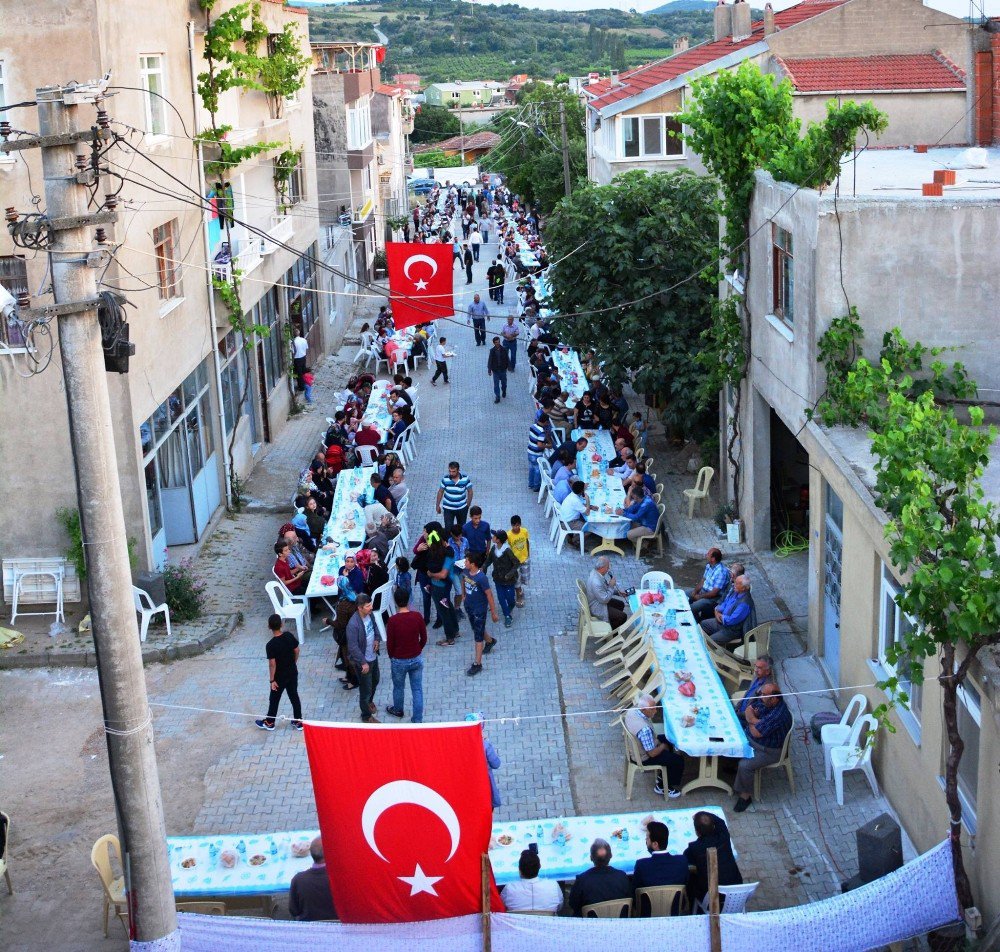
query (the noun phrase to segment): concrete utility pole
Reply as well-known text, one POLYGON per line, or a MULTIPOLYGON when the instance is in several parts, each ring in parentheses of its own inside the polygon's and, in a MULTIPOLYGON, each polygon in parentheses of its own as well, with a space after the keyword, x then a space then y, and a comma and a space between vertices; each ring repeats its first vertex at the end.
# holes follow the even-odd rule
MULTIPOLYGON (((88 588, 112 782, 120 832, 132 938, 144 943, 173 936, 180 947, 167 852, 161 796, 135 611, 104 358, 97 312, 95 270, 87 266, 86 249, 91 245, 86 190, 74 173, 75 151, 73 140, 81 138, 76 116, 81 105, 67 105, 62 87, 46 87, 36 90, 47 215, 55 226, 50 260, 58 326, 87 569, 88 588), (76 226, 70 219, 83 218, 76 226)), ((81 102, 79 92, 70 101, 81 102)))
POLYGON ((571 178, 569 158, 569 149, 566 116, 565 111, 565 103, 560 101, 559 106, 561 141, 564 183, 564 188, 566 197, 571 196, 571 178))

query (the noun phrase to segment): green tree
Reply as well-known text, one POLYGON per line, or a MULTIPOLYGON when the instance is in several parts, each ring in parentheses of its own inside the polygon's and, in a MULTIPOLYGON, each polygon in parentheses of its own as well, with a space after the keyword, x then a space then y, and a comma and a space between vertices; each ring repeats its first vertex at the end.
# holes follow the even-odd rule
POLYGON ((458 117, 444 107, 424 104, 414 120, 414 131, 411 135, 412 143, 435 142, 459 134, 461 129, 458 117))
POLYGON ((716 289, 712 270, 695 280, 684 281, 714 255, 719 224, 714 203, 715 182, 685 170, 669 173, 627 172, 606 186, 585 185, 558 204, 546 227, 546 243, 552 261, 553 306, 560 314, 554 319, 559 337, 579 350, 596 350, 608 376, 615 382, 631 381, 637 391, 662 395, 666 400, 666 422, 690 433, 700 423, 696 395, 698 370, 692 358, 698 347, 698 333, 710 321, 716 289))
POLYGON ((500 144, 480 162, 484 168, 504 175, 511 190, 529 202, 539 202, 546 213, 565 195, 562 157, 559 104, 565 109, 570 161, 571 182, 584 181, 586 174, 586 158, 584 120, 584 109, 578 98, 565 87, 555 87, 539 83, 527 83, 518 95, 518 109, 502 113, 493 119, 493 126, 502 137, 500 144))

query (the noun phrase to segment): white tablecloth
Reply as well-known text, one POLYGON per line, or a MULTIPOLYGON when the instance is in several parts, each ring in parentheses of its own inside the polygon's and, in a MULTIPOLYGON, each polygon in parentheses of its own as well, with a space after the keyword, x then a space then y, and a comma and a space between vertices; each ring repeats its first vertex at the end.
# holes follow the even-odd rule
MULTIPOLYGON (((663 604, 644 606, 646 630, 665 684, 662 703, 665 735, 678 749, 691 756, 749 757, 753 755, 747 736, 712 661, 699 626, 695 621, 683 590, 663 587, 655 590, 664 596, 663 604), (687 697, 678 690, 682 682, 674 673, 687 673, 696 690, 694 697, 687 697), (665 640, 662 635, 667 628, 678 632, 677 640, 665 640), (694 724, 685 723, 693 717, 694 724)), ((630 598, 631 611, 639 607, 639 592, 630 598)))
POLYGON ((619 477, 607 472, 608 462, 616 456, 611 434, 605 430, 574 430, 572 434, 574 440, 586 435, 589 444, 584 452, 577 455, 577 474, 586 484, 591 504, 598 507, 598 511, 590 513, 585 524, 585 530, 609 539, 624 538, 631 524, 630 520, 614 515, 615 510, 624 507, 625 495, 623 484, 619 477), (601 457, 600 462, 593 459, 595 454, 601 457))
POLYGON ((575 350, 564 351, 556 347, 550 354, 559 374, 561 388, 569 395, 568 406, 573 407, 589 388, 589 383, 584 372, 578 355, 575 350))
POLYGON ((383 435, 387 432, 392 423, 391 412, 387 406, 386 397, 392 385, 392 380, 376 380, 373 385, 369 399, 361 419, 363 424, 373 426, 383 435))

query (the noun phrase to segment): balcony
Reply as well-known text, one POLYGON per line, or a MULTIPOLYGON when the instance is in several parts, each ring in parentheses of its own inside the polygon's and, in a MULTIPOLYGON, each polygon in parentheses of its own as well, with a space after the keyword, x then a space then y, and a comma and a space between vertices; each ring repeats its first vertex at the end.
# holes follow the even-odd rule
POLYGON ((282 243, 287 245, 294 237, 294 222, 291 215, 274 215, 271 219, 271 225, 267 232, 268 237, 260 239, 260 255, 267 256, 278 250, 282 243))
POLYGON ((383 54, 380 44, 358 43, 349 42, 345 43, 313 43, 312 48, 315 73, 335 73, 343 75, 343 94, 345 103, 351 103, 374 91, 380 80, 379 59, 383 54))
POLYGON ((362 170, 373 162, 375 155, 375 139, 370 139, 367 144, 360 148, 347 148, 347 166, 349 170, 356 171, 362 170))
MULTIPOLYGON (((257 164, 263 159, 271 158, 285 149, 290 138, 289 124, 286 118, 263 121, 258 127, 233 129, 226 135, 226 143, 235 148, 250 145, 269 143, 276 143, 274 150, 254 156, 246 161, 257 164)), ((204 162, 217 162, 221 157, 221 148, 215 143, 207 142, 202 145, 204 162)), ((246 163, 230 171, 235 172, 246 163)))
POLYGON ((232 280, 232 270, 234 265, 241 277, 245 277, 259 266, 262 262, 260 243, 260 238, 234 237, 233 242, 236 253, 234 259, 228 242, 222 242, 220 249, 213 258, 212 269, 213 277, 228 282, 232 280))
POLYGON ((363 223, 372 215, 374 209, 375 201, 374 194, 369 193, 354 207, 353 221, 355 225, 363 223))

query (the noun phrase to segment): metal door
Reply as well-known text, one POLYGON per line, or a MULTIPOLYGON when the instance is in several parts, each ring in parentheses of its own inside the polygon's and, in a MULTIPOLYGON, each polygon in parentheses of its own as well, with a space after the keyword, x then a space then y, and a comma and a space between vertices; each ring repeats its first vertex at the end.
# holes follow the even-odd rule
POLYGON ((824 545, 824 576, 823 580, 824 598, 824 623, 823 660, 832 682, 836 687, 840 682, 840 628, 843 531, 843 509, 841 500, 827 484, 826 495, 824 545))

